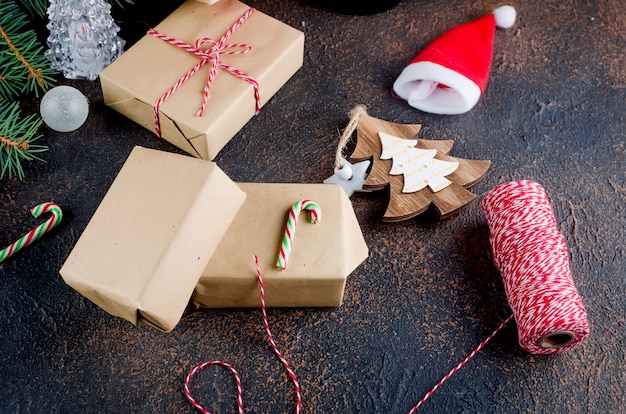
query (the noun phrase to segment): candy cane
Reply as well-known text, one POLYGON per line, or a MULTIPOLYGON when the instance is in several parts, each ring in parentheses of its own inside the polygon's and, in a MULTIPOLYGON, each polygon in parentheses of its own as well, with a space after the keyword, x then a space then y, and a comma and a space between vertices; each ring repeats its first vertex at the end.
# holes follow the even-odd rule
POLYGON ((0 262, 1 262, 13 255, 13 254, 26 247, 59 224, 62 219, 62 209, 57 205, 51 202, 47 202, 38 205, 30 210, 34 217, 38 217, 46 213, 51 213, 51 217, 45 222, 35 228, 12 244, 0 251, 0 262))
POLYGON ((306 210, 310 211, 310 223, 318 223, 321 219, 321 209, 319 205, 313 201, 304 199, 294 203, 288 214, 287 223, 282 242, 280 248, 276 268, 280 270, 285 270, 287 265, 288 258, 290 254, 293 243, 293 239, 295 232, 297 222, 299 215, 302 210, 306 210))

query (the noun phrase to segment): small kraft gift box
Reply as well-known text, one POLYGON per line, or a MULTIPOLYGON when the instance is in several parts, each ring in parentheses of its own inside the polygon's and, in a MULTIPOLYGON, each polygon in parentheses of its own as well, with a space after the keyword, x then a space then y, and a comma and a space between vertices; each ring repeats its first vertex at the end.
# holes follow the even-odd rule
POLYGON ((100 80, 105 104, 195 157, 212 160, 225 145, 296 72, 303 65, 304 33, 236 0, 188 0, 143 37, 100 73, 100 80))
POLYGON ((193 301, 199 307, 219 308, 232 307, 260 307, 259 291, 254 264, 250 257, 258 254, 265 287, 265 299, 267 307, 340 307, 342 303, 347 276, 368 257, 368 249, 350 201, 345 192, 338 184, 238 183, 248 197, 212 256, 195 289, 193 301), (291 205, 302 200, 310 200, 316 203, 322 213, 319 222, 311 224, 306 210, 301 212, 302 216, 291 230, 293 236, 291 249, 285 269, 279 270, 277 264, 281 241, 284 237, 291 205))
POLYGON ((336 307, 341 305, 347 276, 367 258, 368 250, 351 204, 342 188, 333 184, 289 184, 235 183, 212 161, 135 146, 60 270, 61 275, 67 284, 109 313, 136 324, 145 323, 167 332, 174 329, 190 303, 205 307, 241 307, 260 306, 254 255, 258 257, 265 284, 267 306, 336 307), (286 270, 275 269, 291 206, 300 199, 314 199, 323 215, 315 225, 301 218, 293 238, 293 248, 286 270))

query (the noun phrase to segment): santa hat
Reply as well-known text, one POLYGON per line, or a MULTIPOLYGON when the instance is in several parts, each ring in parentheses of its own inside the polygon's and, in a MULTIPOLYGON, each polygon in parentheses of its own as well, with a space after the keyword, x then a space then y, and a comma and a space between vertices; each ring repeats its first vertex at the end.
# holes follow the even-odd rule
POLYGON ((471 22, 455 27, 436 39, 417 55, 403 71, 394 83, 393 88, 396 95, 405 100, 412 106, 425 112, 440 114, 460 114, 469 111, 477 102, 487 83, 492 59, 493 39, 496 27, 509 28, 515 23, 516 11, 512 6, 500 6, 488 15, 471 22))

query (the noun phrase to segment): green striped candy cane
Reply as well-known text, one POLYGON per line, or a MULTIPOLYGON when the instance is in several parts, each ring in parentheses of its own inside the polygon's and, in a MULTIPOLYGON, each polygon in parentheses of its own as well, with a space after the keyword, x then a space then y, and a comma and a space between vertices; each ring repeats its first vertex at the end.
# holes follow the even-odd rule
POLYGON ((34 217, 39 217, 43 214, 50 213, 51 217, 45 222, 38 226, 4 249, 0 250, 0 263, 22 249, 29 245, 59 224, 62 219, 62 210, 58 205, 51 202, 47 202, 38 205, 30 210, 34 217))
POLYGON ((310 223, 318 223, 321 219, 321 207, 315 202, 310 200, 304 199, 293 204, 288 214, 287 222, 282 242, 280 246, 276 268, 280 270, 285 270, 287 265, 288 258, 290 254, 292 246, 297 222, 299 215, 302 210, 308 210, 310 213, 310 223))

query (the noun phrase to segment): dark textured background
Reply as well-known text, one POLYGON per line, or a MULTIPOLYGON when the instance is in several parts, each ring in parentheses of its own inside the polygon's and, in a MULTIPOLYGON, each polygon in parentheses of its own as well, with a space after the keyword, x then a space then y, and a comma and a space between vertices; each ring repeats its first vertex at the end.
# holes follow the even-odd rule
MULTIPOLYGON (((387 201, 384 193, 354 195, 352 201, 371 255, 349 278, 341 309, 270 309, 270 324, 279 345, 299 376, 306 413, 406 413, 448 370, 459 362, 509 314, 500 276, 490 259, 487 225, 479 204, 485 193, 498 184, 517 179, 532 179, 544 185, 569 248, 572 272, 587 309, 591 327, 590 339, 569 352, 552 356, 533 356, 520 349, 513 323, 427 401, 420 413, 619 413, 626 408, 626 286, 624 130, 626 5, 622 0, 513 1, 519 13, 516 26, 496 34, 490 84, 476 107, 464 115, 440 116, 418 112, 390 95, 391 85, 404 66, 425 45, 448 28, 481 16, 502 3, 494 1, 403 1, 387 12, 371 15, 342 14, 295 0, 252 0, 247 3, 305 32, 306 38, 304 66, 220 153, 215 162, 235 181, 319 183, 331 174, 336 142, 353 106, 364 103, 372 116, 399 123, 423 123, 422 139, 454 139, 453 156, 493 160, 486 177, 472 189, 480 198, 454 218, 440 223, 432 213, 394 225, 380 222, 387 201)), ((293 387, 265 338, 260 310, 189 310, 174 331, 168 334, 112 317, 65 285, 58 271, 134 145, 176 152, 181 151, 104 106, 98 82, 58 80, 60 84, 74 85, 88 96, 92 108, 87 122, 79 131, 63 134, 42 128, 46 163, 27 163, 25 181, 4 179, 0 184, 0 246, 5 246, 42 221, 32 218, 27 209, 43 201, 56 201, 65 211, 64 221, 54 232, 0 265, 0 411, 11 413, 136 413, 192 413, 182 390, 187 370, 208 359, 225 359, 242 373, 246 412, 267 413, 294 412, 293 387)), ((181 3, 137 0, 135 6, 113 9, 129 45, 181 3)), ((213 368, 196 377, 196 396, 216 413, 235 413, 234 384, 226 370, 213 368)), ((26 111, 37 111, 38 101, 25 101, 26 111)))

